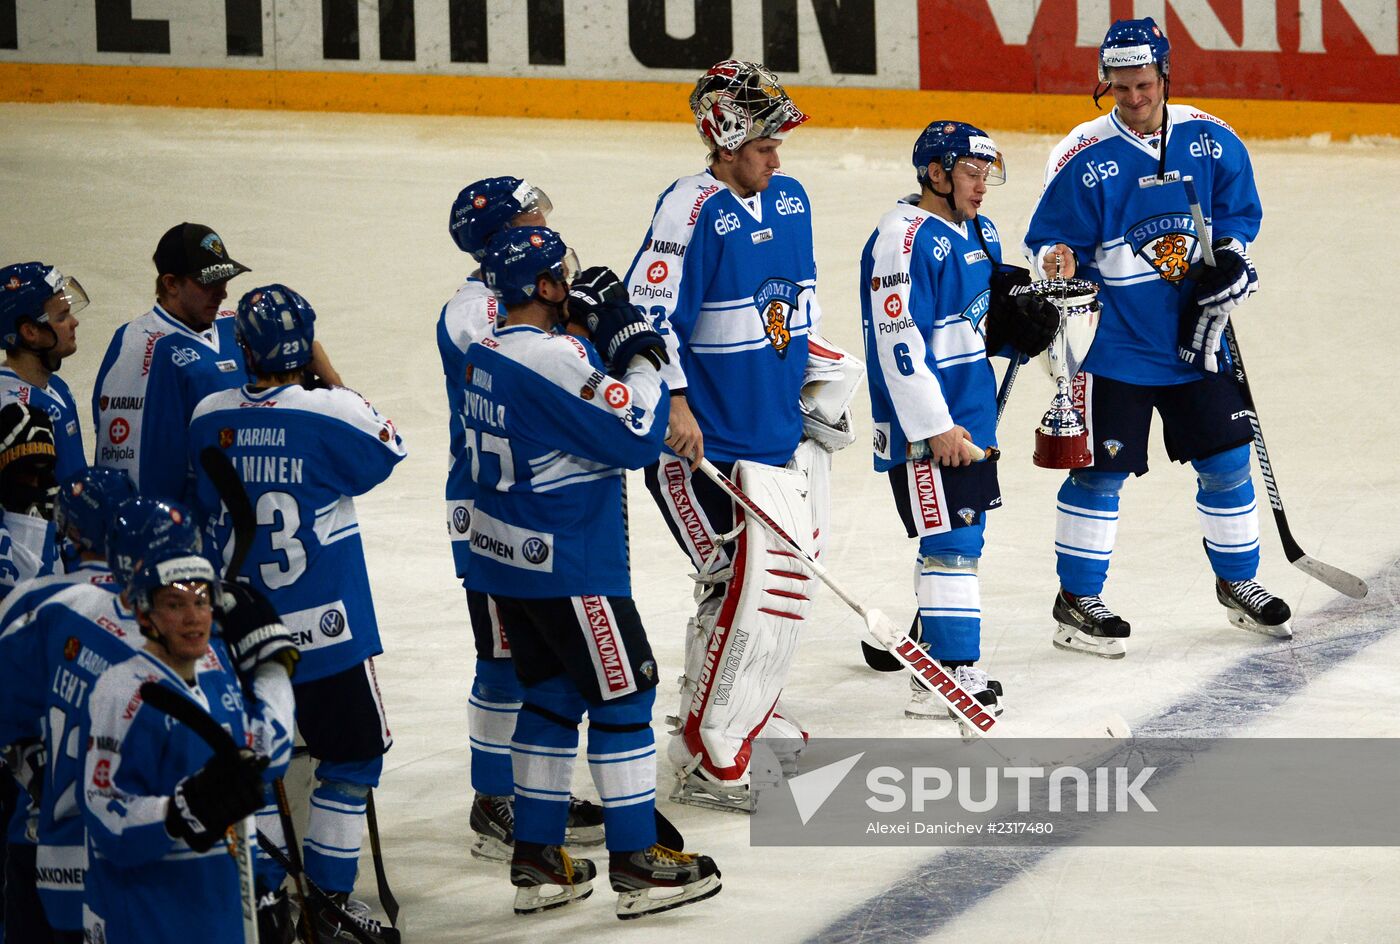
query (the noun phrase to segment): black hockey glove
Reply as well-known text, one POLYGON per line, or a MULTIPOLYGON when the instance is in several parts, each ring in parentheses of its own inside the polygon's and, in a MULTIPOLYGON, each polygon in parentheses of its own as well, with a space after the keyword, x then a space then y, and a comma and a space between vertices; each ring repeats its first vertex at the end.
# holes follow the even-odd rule
POLYGON ((1242 244, 1233 239, 1225 238, 1213 243, 1215 266, 1207 266, 1201 260, 1191 266, 1187 276, 1196 280, 1194 300, 1209 316, 1216 317, 1225 316, 1258 289, 1258 275, 1242 244))
POLYGON ((991 282, 991 297, 985 334, 985 347, 989 356, 999 353, 1008 345, 1021 354, 1032 356, 1039 354, 1049 346, 1060 326, 1060 313, 1053 303, 1032 293, 1030 273, 1024 268, 1001 264, 994 273, 991 282))
POLYGON ((268 764, 268 759, 244 748, 236 754, 217 754, 200 770, 180 781, 170 799, 165 822, 167 832, 174 838, 184 840, 196 853, 208 850, 224 835, 230 826, 257 811, 263 804, 264 791, 262 773, 268 764))
POLYGON ((221 587, 216 614, 223 638, 230 651, 245 689, 251 691, 252 676, 259 665, 274 662, 281 665, 291 677, 300 654, 276 610, 263 594, 248 585, 225 580, 221 587))
POLYGON ((51 418, 42 409, 13 401, 0 409, 0 507, 9 512, 52 520, 57 493, 55 440, 51 418))
POLYGON ((645 355, 657 369, 669 360, 662 337, 652 328, 642 309, 631 304, 627 299, 625 286, 611 270, 605 267, 593 267, 583 271, 571 284, 568 300, 569 319, 587 330, 611 375, 622 376, 635 355, 645 355))

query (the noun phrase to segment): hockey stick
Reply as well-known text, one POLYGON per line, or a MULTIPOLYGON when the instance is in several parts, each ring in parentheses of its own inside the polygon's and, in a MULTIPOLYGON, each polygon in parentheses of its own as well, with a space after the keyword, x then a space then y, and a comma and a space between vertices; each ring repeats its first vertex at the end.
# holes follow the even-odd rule
MULTIPOLYGON (((381 928, 379 940, 363 929, 350 917, 343 907, 308 876, 304 876, 310 899, 323 908, 328 910, 337 916, 341 928, 362 944, 399 944, 401 939, 399 931, 392 928, 381 928)), ((294 870, 294 866, 288 855, 284 853, 270 837, 260 831, 256 834, 259 846, 266 855, 290 873, 294 870)), ((310 927, 314 923, 308 920, 306 925, 310 927)))
POLYGON ((231 460, 215 446, 208 446, 201 450, 199 458, 202 469, 212 482, 231 519, 234 537, 233 548, 225 573, 225 579, 233 580, 239 575, 251 546, 256 530, 256 515, 245 488, 231 460))
MULTIPOLYGON (((1225 338, 1236 381, 1246 408, 1253 433, 1253 444, 1285 556, 1290 563, 1337 591, 1356 599, 1366 596, 1369 588, 1362 579, 1306 554, 1293 537, 1277 485, 1243 362, 1232 319, 1226 321, 1225 338)), ((1216 261, 1192 176, 1182 178, 1205 264, 1214 268, 1216 261)))
MULTIPOLYGON (((289 803, 283 778, 279 777, 273 780, 279 818, 288 852, 289 867, 283 867, 293 877, 300 913, 307 916, 305 924, 309 939, 308 944, 320 944, 320 936, 315 921, 310 918, 307 902, 308 895, 307 886, 311 879, 306 875, 289 803)), ((258 837, 260 845, 265 845, 264 841, 267 837, 259 830, 258 837)))
MULTIPOLYGON (((239 749, 232 736, 195 702, 152 680, 140 685, 139 693, 143 702, 152 708, 186 725, 218 755, 237 758, 239 749)), ((253 862, 250 838, 255 829, 252 825, 253 817, 249 815, 234 825, 234 840, 236 848, 231 850, 237 865, 242 915, 243 937, 245 944, 258 944, 257 910, 253 874, 253 862)))
POLYGON ((374 799, 374 791, 371 787, 367 795, 366 815, 379 899, 391 925, 397 928, 397 919, 399 911, 399 905, 390 888, 384 866, 374 799))
POLYGON ((810 556, 755 502, 707 459, 701 458, 696 466, 745 509, 798 560, 850 607, 864 619, 868 631, 952 711, 965 727, 981 734, 990 732, 997 721, 906 633, 900 630, 878 609, 865 607, 845 590, 824 567, 810 556))

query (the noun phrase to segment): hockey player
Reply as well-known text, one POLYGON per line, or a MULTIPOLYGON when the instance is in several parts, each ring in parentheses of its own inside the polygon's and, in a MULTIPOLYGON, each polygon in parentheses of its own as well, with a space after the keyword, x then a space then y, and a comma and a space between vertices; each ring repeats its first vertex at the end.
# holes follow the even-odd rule
POLYGON ((222 593, 209 561, 201 555, 199 533, 190 514, 180 507, 140 497, 119 507, 109 535, 109 560, 121 590, 120 605, 132 614, 145 643, 129 658, 102 672, 88 698, 89 733, 78 795, 93 854, 88 864, 83 913, 87 941, 243 944, 240 872, 229 849, 228 828, 250 816, 260 805, 265 776, 279 775, 290 759, 293 702, 288 676, 295 651, 275 612, 258 594, 231 583, 222 593), (144 682, 154 682, 192 700, 246 748, 234 755, 217 754, 189 728, 146 705, 138 691, 144 682), (219 606, 220 638, 211 638, 215 605, 219 606))
POLYGON ((83 873, 86 867, 85 833, 73 792, 81 771, 80 747, 85 743, 87 696, 103 668, 128 658, 142 638, 130 614, 116 603, 115 586, 105 558, 107 522, 115 507, 135 495, 128 477, 119 470, 92 466, 61 486, 54 516, 61 535, 76 547, 66 572, 24 582, 0 606, 0 734, 0 742, 13 744, 9 754, 34 804, 23 838, 13 833, 5 886, 10 940, 82 944, 83 873), (36 891, 35 875, 44 876, 36 891))
POLYGON ((76 404, 68 387, 57 374, 64 359, 76 352, 77 313, 89 304, 88 296, 76 279, 63 275, 57 268, 38 262, 30 262, 0 268, 0 345, 5 349, 5 363, 0 369, 0 406, 14 401, 42 408, 52 421, 57 459, 55 473, 60 480, 67 480, 87 465, 76 404))
POLYGON ((794 761, 806 735, 777 705, 816 582, 794 567, 767 567, 769 538, 760 528, 734 529, 741 520, 728 496, 704 477, 691 475, 690 459, 709 458, 815 554, 826 530, 828 453, 853 441, 847 406, 861 375, 856 360, 820 338, 810 201, 800 182, 779 172, 778 152, 786 135, 807 120, 771 71, 755 63, 730 60, 716 64, 699 79, 689 101, 710 161, 705 171, 678 179, 659 198, 654 218, 627 277, 631 302, 645 308, 671 355, 662 372, 670 391, 668 447, 672 452, 647 469, 646 481, 674 536, 697 570, 698 613, 689 625, 677 731, 668 750, 680 778, 671 799, 731 810, 753 810, 749 771, 753 737, 786 738, 786 761, 794 761), (712 668, 721 664, 734 667, 734 698, 711 699, 712 668), (784 600, 782 608, 763 605, 774 592, 784 600))
POLYGON ((1116 21, 1099 49, 1099 95, 1111 91, 1116 105, 1109 114, 1076 127, 1050 154, 1044 190, 1030 222, 1025 249, 1044 274, 1089 278, 1101 285, 1102 318, 1084 366, 1082 400, 1093 448, 1093 465, 1072 472, 1058 493, 1056 549, 1060 590, 1053 605, 1056 647, 1112 658, 1123 657, 1130 626, 1100 598, 1116 536, 1120 490, 1128 475, 1147 472, 1147 442, 1153 408, 1160 414, 1169 458, 1194 465, 1198 479, 1196 503, 1218 598, 1233 625, 1276 637, 1291 637, 1289 606, 1255 581, 1259 560, 1259 523, 1249 464, 1250 414, 1229 371, 1221 340, 1229 313, 1255 291, 1259 280, 1246 248, 1258 233, 1262 212, 1247 148, 1227 123, 1193 106, 1168 104, 1171 47, 1161 29, 1149 18, 1116 21), (1193 176, 1212 233, 1197 234, 1180 178, 1193 176), (1217 266, 1201 266, 1200 239, 1213 238, 1217 266))
POLYGON ((509 322, 467 349, 465 430, 477 491, 471 526, 467 588, 490 594, 500 610, 523 693, 511 747, 514 775, 515 844, 511 867, 517 914, 538 912, 588 896, 596 870, 591 860, 573 859, 563 849, 571 775, 582 716, 589 717, 589 763, 603 806, 611 886, 618 892, 617 915, 626 919, 710 897, 721 889, 713 860, 657 845, 655 810, 655 751, 650 723, 658 669, 631 596, 622 502, 624 471, 654 461, 666 431, 656 412, 668 392, 657 371, 665 344, 627 300, 616 276, 604 268, 589 269, 574 283, 577 260, 555 231, 527 226, 496 235, 481 261, 484 278, 506 307, 509 322), (561 332, 568 316, 585 325, 592 344, 561 332))
MULTIPOLYGON (((384 482, 406 453, 394 425, 352 389, 325 385, 308 373, 313 351, 315 312, 303 297, 284 285, 272 284, 243 295, 235 318, 236 336, 251 379, 246 386, 209 395, 195 409, 188 436, 191 463, 197 468, 197 506, 211 521, 221 548, 231 537, 232 523, 222 514, 219 492, 198 462, 200 451, 213 446, 231 461, 255 509, 258 530, 239 578, 267 595, 291 631, 301 655, 294 686, 299 731, 317 765, 304 851, 306 874, 343 904, 354 887, 369 791, 379 784, 384 756, 392 742, 371 660, 382 650, 353 498, 384 482)), ((351 938, 333 911, 314 913, 322 940, 351 938)), ((264 833, 281 837, 280 821, 270 806, 259 818, 264 833)), ((259 869, 270 891, 282 884, 277 866, 267 861, 259 869)), ((382 925, 355 908, 362 931, 379 937, 382 925)))
MULTIPOLYGON (((501 626, 499 610, 487 594, 467 589, 468 612, 476 649, 475 671, 468 707, 471 782, 475 793, 469 820, 475 836, 471 855, 490 861, 509 862, 513 840, 513 811, 510 742, 521 700, 520 686, 511 664, 508 639, 501 626)), ((437 342, 444 373, 450 414, 450 462, 446 488, 447 521, 457 577, 464 583, 471 557, 469 538, 474 491, 471 469, 475 453, 467 448, 464 408, 468 390, 463 361, 469 345, 491 334, 499 316, 497 296, 481 281, 479 269, 467 278, 443 308, 437 323, 437 342)), ((506 176, 479 180, 462 189, 452 205, 448 229, 457 246, 479 263, 489 238, 511 227, 543 226, 553 205, 543 191, 520 178, 506 176)), ((603 841, 601 809, 593 804, 571 798, 567 835, 569 844, 594 845, 603 841)))
MULTIPOLYGON (((913 159, 920 190, 886 212, 864 248, 860 270, 863 329, 867 362, 876 367, 868 375, 874 425, 875 469, 886 474, 908 535, 919 542, 915 564, 916 638, 988 710, 1000 715, 1002 686, 979 667, 981 609, 977 570, 984 544, 985 512, 1001 504, 995 463, 971 461, 966 444, 996 444, 995 380, 988 354, 1035 355, 1048 345, 1060 320, 1053 306, 1012 288, 1030 284, 1028 271, 1004 265, 997 226, 980 212, 988 187, 1005 182, 1005 166, 996 145, 986 133, 966 122, 932 121, 914 143, 913 159)), ((952 717, 946 706, 912 678, 913 693, 905 714, 910 717, 952 717)))

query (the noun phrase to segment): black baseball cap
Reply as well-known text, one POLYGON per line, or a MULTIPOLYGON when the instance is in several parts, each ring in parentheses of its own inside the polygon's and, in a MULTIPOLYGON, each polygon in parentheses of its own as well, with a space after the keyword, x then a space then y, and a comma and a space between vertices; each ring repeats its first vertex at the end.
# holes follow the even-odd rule
POLYGON ((185 222, 171 228, 161 237, 153 257, 158 273, 190 277, 204 285, 228 279, 252 270, 230 258, 220 236, 210 228, 201 224, 185 222))

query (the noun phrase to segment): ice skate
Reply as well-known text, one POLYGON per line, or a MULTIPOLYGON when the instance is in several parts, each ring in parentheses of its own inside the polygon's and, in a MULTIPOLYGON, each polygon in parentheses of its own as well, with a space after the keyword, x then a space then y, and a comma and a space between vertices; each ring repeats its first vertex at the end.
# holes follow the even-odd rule
POLYGON ((258 939, 261 944, 292 944, 296 937, 296 924, 293 920, 290 901, 285 888, 267 892, 259 883, 257 890, 257 911, 258 939))
POLYGON ((591 882, 596 876, 596 866, 589 859, 574 859, 560 846, 521 842, 516 844, 511 862, 511 882, 517 889, 514 904, 515 913, 519 915, 531 914, 560 907, 587 898, 592 892, 591 882))
POLYGON ((349 899, 348 892, 329 893, 329 898, 341 907, 342 913, 308 898, 307 904, 310 914, 303 914, 300 921, 299 934, 301 940, 310 940, 309 930, 306 926, 308 919, 315 922, 317 939, 324 942, 371 940, 383 944, 400 944, 401 938, 399 931, 371 917, 368 906, 349 899), (350 930, 353 923, 355 931, 350 930))
POLYGON ((1059 649, 1113 659, 1123 658, 1126 653, 1124 641, 1130 635, 1130 624, 1112 612, 1097 594, 1076 597, 1061 589, 1055 599, 1052 614, 1058 625, 1053 637, 1053 645, 1059 649))
MULTIPOLYGON (((505 863, 511 860, 513 841, 513 797, 477 794, 472 805, 469 823, 475 835, 470 852, 474 857, 487 861, 505 863)), ((591 846, 601 844, 604 840, 602 807, 571 796, 565 838, 566 845, 591 846)))
POLYGON ((1217 577, 1216 586, 1216 598, 1227 610, 1227 618, 1232 625, 1242 629, 1281 639, 1292 638, 1290 607, 1283 600, 1273 595, 1254 580, 1228 581, 1217 577))
MULTIPOLYGON (((952 673, 955 681, 979 702, 983 708, 994 717, 999 717, 1003 710, 1000 701, 1003 691, 1001 683, 988 677, 984 671, 971 666, 958 666, 952 673)), ((961 720, 943 701, 911 675, 910 680, 911 696, 905 708, 905 718, 924 720, 961 720)))
POLYGON ((711 857, 675 851, 655 843, 648 848, 633 852, 613 852, 610 856, 610 879, 613 890, 619 893, 616 912, 619 919, 627 920, 665 911, 713 897, 721 890, 721 874, 711 857))
POLYGON ((668 757, 675 766, 676 782, 668 798, 673 802, 728 812, 752 814, 756 807, 757 797, 753 789, 748 772, 736 780, 719 780, 704 770, 699 757, 691 755, 685 747, 683 738, 673 737, 668 747, 668 757))

